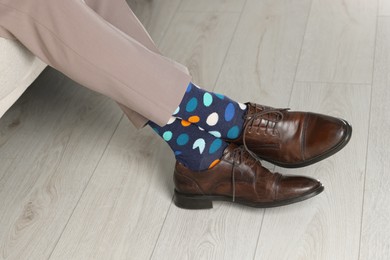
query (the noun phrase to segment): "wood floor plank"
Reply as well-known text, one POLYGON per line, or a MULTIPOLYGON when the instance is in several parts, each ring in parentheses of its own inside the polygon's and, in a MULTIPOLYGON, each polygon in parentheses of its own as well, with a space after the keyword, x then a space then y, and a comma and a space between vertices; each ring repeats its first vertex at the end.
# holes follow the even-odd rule
POLYGON ((188 210, 180 209, 173 205, 171 207, 154 252, 152 259, 225 259, 253 259, 254 252, 264 210, 250 208, 229 203, 214 202, 214 208, 210 210, 188 210))
POLYGON ((325 187, 325 191, 318 196, 306 201, 284 207, 266 210, 257 249, 256 259, 358 259, 359 253, 359 243, 363 192, 370 98, 370 85, 327 84, 305 83, 296 83, 294 87, 291 106, 295 110, 306 110, 323 113, 347 119, 353 126, 353 134, 350 143, 341 151, 330 158, 308 167, 290 170, 280 168, 276 169, 283 173, 309 176, 320 179, 325 187))
POLYGON ((167 56, 187 66, 193 78, 194 82, 205 88, 212 88, 216 81, 218 73, 222 65, 230 42, 239 17, 239 13, 197 13, 193 15, 189 15, 185 12, 178 12, 175 16, 164 40, 159 46, 163 53, 167 56))
POLYGON ((83 196, 78 205, 51 258, 52 259, 149 259, 171 203, 173 188, 172 177, 174 160, 168 146, 149 128, 137 132, 125 118, 119 126, 83 196))
POLYGON ((195 1, 191 0, 183 0, 180 6, 180 11, 201 12, 241 12, 243 6, 245 2, 245 0, 212 0, 214 1, 206 0, 199 0, 195 1))
POLYGON ((47 259, 53 249, 65 226, 117 125, 122 115, 114 102, 104 97, 79 86, 53 70, 48 69, 38 79, 25 93, 5 116, 12 116, 17 115, 19 124, 15 127, 18 131, 11 130, 11 138, 4 137, 0 152, 5 151, 15 157, 0 181, 0 259, 47 259), (15 108, 20 113, 11 113, 15 108))
POLYGON ((367 0, 347 0, 343 1, 331 0, 313 0, 311 11, 308 23, 297 75, 297 81, 302 81, 344 83, 358 83, 371 84, 372 76, 372 67, 374 51, 377 10, 377 1, 367 0))
POLYGON ((279 0, 267 0, 263 1, 249 0, 246 5, 218 81, 216 85, 215 90, 241 101, 251 101, 278 107, 286 107, 289 101, 305 30, 306 22, 309 14, 311 1, 279 0))
POLYGON ((383 16, 390 16, 390 1, 386 0, 379 0, 378 13, 378 15, 383 16))
POLYGON ((0 157, 0 183, 2 178, 5 175, 8 169, 14 160, 12 157, 12 159, 10 158, 4 158, 0 157))
POLYGON ((4 116, 0 118, 0 150, 1 152, 0 157, 7 158, 15 158, 16 156, 15 151, 13 148, 12 150, 6 149, 3 147, 6 146, 9 139, 12 139, 12 136, 16 134, 22 129, 20 126, 21 122, 20 119, 20 115, 22 111, 20 110, 21 106, 14 105, 13 107, 6 112, 4 116))
POLYGON ((139 0, 126 0, 133 11, 144 26, 147 30, 156 44, 158 45, 161 41, 174 15, 180 4, 181 0, 155 0, 151 1, 139 0))
POLYGON ((388 132, 390 128, 390 119, 389 114, 390 106, 389 102, 390 98, 390 92, 389 88, 390 80, 390 17, 383 18, 381 17, 378 22, 378 31, 375 62, 374 67, 374 74, 370 125, 366 177, 363 216, 360 259, 390 259, 390 177, 389 173, 390 169, 390 153, 389 149, 390 145, 390 136, 388 132))

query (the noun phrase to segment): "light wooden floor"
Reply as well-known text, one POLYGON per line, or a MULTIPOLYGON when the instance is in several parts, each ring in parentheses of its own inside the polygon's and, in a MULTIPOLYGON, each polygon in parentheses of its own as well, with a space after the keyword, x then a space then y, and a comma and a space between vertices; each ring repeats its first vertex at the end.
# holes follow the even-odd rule
POLYGON ((228 203, 215 203, 212 210, 190 211, 177 208, 172 202, 173 189, 172 174, 174 159, 167 145, 148 128, 136 132, 113 101, 79 86, 53 70, 47 69, 0 121, 0 259, 159 259, 310 259, 390 259, 390 0, 129 0, 130 4, 150 32, 164 54, 188 66, 196 83, 244 102, 249 100, 278 107, 290 107, 295 110, 308 110, 345 118, 353 124, 354 132, 350 144, 335 156, 312 166, 296 170, 274 169, 285 173, 302 174, 321 179, 327 189, 321 195, 301 203, 274 209, 254 209, 228 203))

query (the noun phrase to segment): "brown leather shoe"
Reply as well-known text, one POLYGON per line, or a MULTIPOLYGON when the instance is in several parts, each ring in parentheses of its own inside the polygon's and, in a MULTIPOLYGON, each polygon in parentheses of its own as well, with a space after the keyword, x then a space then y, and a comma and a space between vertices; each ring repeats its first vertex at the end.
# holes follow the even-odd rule
POLYGON ((178 207, 190 209, 201 209, 212 208, 212 201, 229 201, 238 203, 253 207, 265 208, 285 205, 301 201, 312 197, 322 192, 324 188, 320 182, 314 179, 301 176, 284 176, 278 173, 272 173, 261 165, 261 163, 246 151, 244 147, 239 147, 234 144, 230 144, 225 150, 220 163, 210 169, 198 172, 192 171, 187 168, 180 163, 176 163, 174 174, 175 191, 174 202, 178 207))
POLYGON ((291 168, 303 167, 317 162, 326 158, 334 154, 343 148, 350 140, 352 133, 352 128, 349 123, 344 120, 324 115, 306 112, 290 112, 289 109, 277 109, 252 103, 247 103, 248 112, 245 117, 246 120, 244 124, 243 133, 237 140, 229 141, 239 145, 243 144, 248 149, 260 158, 282 167, 291 168))

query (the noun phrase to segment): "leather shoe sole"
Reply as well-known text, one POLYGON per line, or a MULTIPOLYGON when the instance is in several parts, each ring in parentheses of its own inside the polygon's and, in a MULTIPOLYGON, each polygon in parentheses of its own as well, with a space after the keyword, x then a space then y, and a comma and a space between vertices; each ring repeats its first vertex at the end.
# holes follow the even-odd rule
MULTIPOLYGON (((232 197, 216 195, 197 195, 185 194, 178 192, 175 188, 174 193, 174 201, 175 205, 181 208, 186 209, 209 209, 213 208, 213 201, 224 201, 233 202, 232 197)), ((283 206, 302 201, 306 200, 319 194, 324 190, 324 186, 321 184, 315 189, 311 190, 307 192, 298 197, 272 202, 261 202, 257 203, 243 200, 236 198, 234 202, 240 204, 256 208, 269 208, 283 206)))

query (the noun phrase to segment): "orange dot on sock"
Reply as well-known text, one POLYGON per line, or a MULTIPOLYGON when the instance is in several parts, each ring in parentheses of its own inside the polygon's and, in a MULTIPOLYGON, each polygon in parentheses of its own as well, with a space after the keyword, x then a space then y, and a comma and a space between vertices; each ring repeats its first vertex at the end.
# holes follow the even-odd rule
POLYGON ((191 116, 188 120, 189 122, 194 123, 198 123, 200 121, 200 117, 198 116, 191 116))
POLYGON ((187 127, 191 125, 191 123, 185 120, 181 120, 181 122, 182 126, 187 127))
POLYGON ((215 160, 210 164, 209 169, 210 169, 217 165, 220 161, 220 159, 217 159, 215 160))

